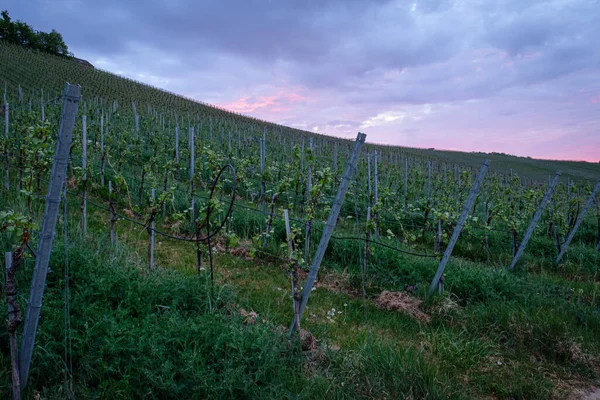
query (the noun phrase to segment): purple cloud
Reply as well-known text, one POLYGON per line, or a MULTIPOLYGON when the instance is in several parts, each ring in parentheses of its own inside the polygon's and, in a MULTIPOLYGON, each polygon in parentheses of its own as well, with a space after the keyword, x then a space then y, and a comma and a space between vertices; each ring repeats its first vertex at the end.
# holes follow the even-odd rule
POLYGON ((367 132, 371 142, 472 151, 492 151, 548 158, 599 160, 600 58, 596 43, 600 33, 600 1, 572 0, 479 2, 474 0, 356 1, 251 1, 231 0, 202 4, 191 1, 115 1, 99 2, 31 0, 8 0, 6 7, 14 18, 25 20, 40 30, 58 29, 74 53, 107 70, 270 121, 341 137, 353 137, 358 129, 367 132))

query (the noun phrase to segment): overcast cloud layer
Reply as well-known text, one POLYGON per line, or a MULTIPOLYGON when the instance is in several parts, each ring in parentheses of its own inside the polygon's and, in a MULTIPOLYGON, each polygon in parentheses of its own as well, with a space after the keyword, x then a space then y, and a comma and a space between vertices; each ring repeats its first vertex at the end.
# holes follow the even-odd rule
POLYGON ((252 116, 302 129, 344 137, 354 137, 357 131, 366 132, 370 142, 467 151, 501 152, 544 158, 600 161, 600 0, 569 0, 541 2, 518 0, 495 1, 445 0, 406 1, 364 0, 277 1, 231 0, 212 2, 175 0, 121 1, 51 0, 4 0, 4 6, 14 19, 21 19, 42 30, 58 29, 74 55, 90 60, 97 67, 252 116))

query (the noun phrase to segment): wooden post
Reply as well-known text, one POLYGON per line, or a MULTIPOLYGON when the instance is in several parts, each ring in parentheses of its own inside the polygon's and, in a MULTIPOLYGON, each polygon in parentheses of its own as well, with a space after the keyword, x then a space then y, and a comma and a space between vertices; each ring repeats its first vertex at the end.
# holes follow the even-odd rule
POLYGON ((40 313, 54 234, 56 226, 62 188, 65 181, 69 155, 79 102, 81 98, 81 91, 79 86, 71 85, 67 83, 63 100, 62 116, 60 123, 58 137, 49 185, 36 260, 23 333, 19 363, 22 387, 26 387, 40 313))
POLYGON ((589 208, 593 202, 597 194, 600 189, 600 182, 599 180, 589 197, 587 202, 580 214, 573 228, 569 234, 556 260, 556 264, 559 263, 566 252, 575 234, 583 220, 589 208))
POLYGON ((367 165, 368 195, 368 205, 372 207, 372 189, 371 168, 371 154, 369 151, 366 155, 367 161, 367 165))
POLYGON ((533 218, 530 223, 525 235, 514 257, 510 266, 510 269, 513 270, 515 266, 522 254, 529 240, 532 235, 537 224, 547 204, 550 199, 554 189, 559 180, 561 173, 560 169, 555 175, 554 179, 550 183, 544 196, 533 218))
POLYGON ((378 155, 377 151, 374 151, 374 204, 375 210, 374 214, 375 224, 375 238, 377 239, 379 236, 379 222, 378 207, 377 209, 379 199, 378 192, 378 183, 379 179, 378 170, 378 155))
POLYGON ((408 169, 409 167, 408 162, 408 158, 405 158, 405 168, 404 173, 405 171, 404 178, 404 191, 403 195, 404 199, 404 210, 406 214, 408 202, 408 169))
POLYGON ((437 225, 436 239, 435 240, 434 253, 440 253, 441 248, 442 232, 442 220, 438 218, 437 225))
POLYGON ((177 125, 175 128, 175 159, 177 164, 179 164, 179 128, 177 125))
POLYGON ((5 100, 4 106, 5 126, 5 137, 8 138, 9 136, 9 126, 10 122, 9 117, 9 103, 5 100))
POLYGON ((116 237, 114 228, 116 220, 117 220, 112 195, 113 191, 112 186, 112 181, 108 181, 109 193, 109 201, 110 223, 110 237, 111 245, 114 246, 116 237))
POLYGON ((87 230, 87 120, 86 115, 82 115, 82 166, 83 172, 82 179, 83 183, 82 204, 82 232, 85 237, 87 230))
POLYGON ((101 159, 100 172, 101 186, 104 187, 104 166, 105 162, 104 143, 104 114, 103 109, 101 114, 100 137, 100 145, 101 159))
MULTIPOLYGON (((305 260, 307 264, 310 263, 310 237, 311 231, 312 217, 307 217, 305 224, 305 260)), ((311 195, 312 187, 312 161, 309 160, 307 167, 307 174, 306 197, 306 204, 307 209, 310 208, 311 195)), ((309 139, 309 147, 312 156, 313 144, 313 139, 311 136, 309 139)))
POLYGON ((291 236, 291 231, 289 219, 289 214, 287 209, 284 209, 284 218, 286 230, 286 236, 288 247, 288 259, 291 265, 290 271, 293 306, 293 315, 294 315, 292 324, 293 328, 296 332, 300 332, 300 320, 299 316, 300 300, 300 294, 298 291, 298 265, 297 260, 294 259, 293 254, 293 244, 291 236))
MULTIPOLYGON (((17 293, 16 286, 16 280, 14 276, 13 265, 13 252, 6 252, 5 254, 6 272, 6 294, 8 306, 9 344, 10 350, 12 377, 12 396, 13 400, 20 399, 21 386, 20 379, 18 357, 18 346, 17 329, 18 319, 15 323, 15 308, 13 304, 16 300, 17 293)), ((20 310, 16 311, 20 314, 20 310)))
POLYGON ((371 235, 369 224, 370 226, 371 214, 371 208, 372 207, 368 206, 367 211, 366 225, 365 234, 365 255, 363 269, 363 278, 367 276, 368 270, 370 254, 370 233, 371 235))
MULTIPOLYGON (((190 179, 190 204, 192 211, 194 208, 194 186, 195 164, 195 153, 194 132, 194 128, 191 126, 188 130, 188 138, 190 153, 189 180, 190 179)), ((195 218, 193 211, 191 214, 191 220, 193 224, 195 218)))
POLYGON ((4 131, 7 146, 5 152, 5 179, 4 186, 7 193, 10 189, 10 182, 9 159, 10 156, 8 143, 9 135, 9 106, 5 99, 5 133, 4 131))
MULTIPOLYGON (((361 150, 367 136, 362 133, 358 133, 353 150, 348 160, 342 180, 335 199, 331 207, 331 211, 322 234, 322 236, 314 258, 306 281, 303 288, 298 318, 300 320, 305 309, 311 292, 315 282, 326 250, 339 216, 344 198, 349 186, 350 182, 356 174, 357 167, 357 163, 361 150)), ((293 322, 290 328, 293 329, 293 322)))
POLYGON ((488 168, 489 168, 490 160, 485 160, 482 166, 478 176, 465 203, 461 214, 451 237, 448 245, 439 264, 438 269, 431 283, 428 294, 431 295, 438 286, 441 280, 447 263, 464 225, 468 214, 471 209, 488 168))
POLYGON ((155 236, 155 223, 154 218, 156 211, 154 208, 155 206, 155 201, 156 197, 154 188, 152 188, 151 194, 153 211, 152 209, 151 214, 152 212, 151 219, 150 233, 149 254, 149 268, 152 272, 154 269, 154 258, 155 236))

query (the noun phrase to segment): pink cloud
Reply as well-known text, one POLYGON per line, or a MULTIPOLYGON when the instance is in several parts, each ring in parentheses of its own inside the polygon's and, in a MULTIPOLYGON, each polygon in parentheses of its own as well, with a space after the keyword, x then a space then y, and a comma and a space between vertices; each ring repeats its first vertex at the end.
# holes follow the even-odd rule
POLYGON ((281 90, 275 94, 268 96, 258 96, 260 97, 248 96, 242 97, 232 102, 219 104, 217 106, 239 113, 252 113, 258 111, 267 111, 275 113, 290 112, 292 104, 308 101, 309 99, 298 93, 291 91, 281 90))

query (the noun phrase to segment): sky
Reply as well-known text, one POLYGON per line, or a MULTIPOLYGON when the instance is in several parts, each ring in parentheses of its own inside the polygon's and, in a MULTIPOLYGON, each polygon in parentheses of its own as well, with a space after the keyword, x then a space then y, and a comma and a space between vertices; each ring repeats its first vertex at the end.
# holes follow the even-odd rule
POLYGON ((63 0, 4 0, 0 8, 7 9, 13 19, 21 19, 39 30, 58 30, 75 56, 89 60, 96 67, 257 118, 313 132, 352 139, 358 131, 367 133, 367 142, 452 150, 498 152, 537 158, 600 161, 600 0, 567 0, 545 1, 511 0, 422 0, 410 1, 364 0, 230 0, 208 1, 176 0, 63 0))

